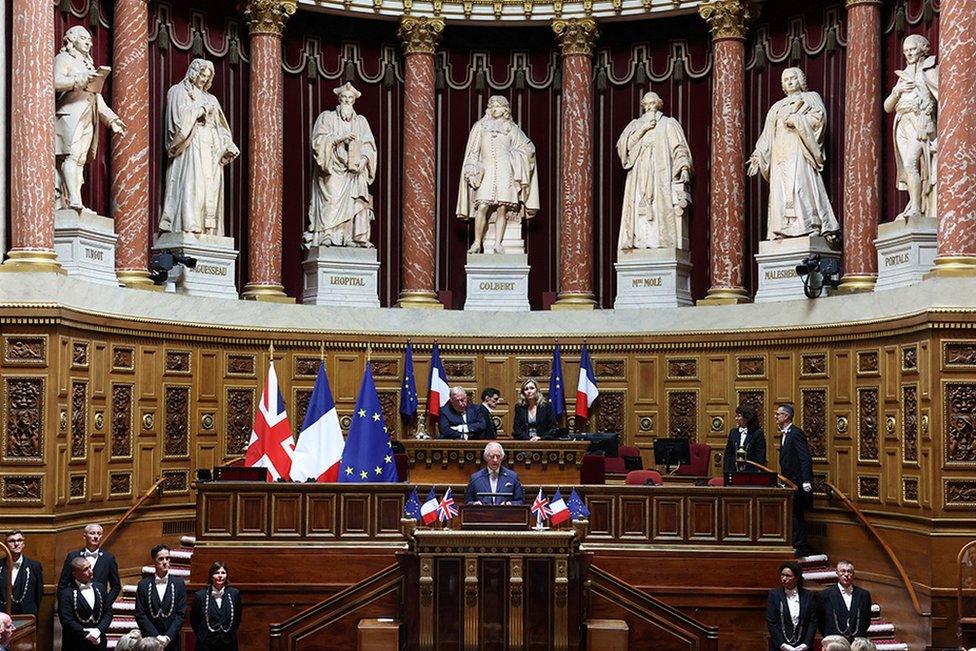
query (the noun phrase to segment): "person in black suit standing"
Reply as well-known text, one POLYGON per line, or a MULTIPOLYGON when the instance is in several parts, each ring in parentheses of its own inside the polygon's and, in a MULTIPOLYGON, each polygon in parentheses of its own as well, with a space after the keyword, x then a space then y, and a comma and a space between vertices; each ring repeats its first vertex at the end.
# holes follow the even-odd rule
POLYGON ((449 402, 441 408, 439 416, 439 438, 444 439, 467 440, 481 438, 484 434, 486 426, 482 409, 468 403, 467 393, 462 387, 457 386, 450 389, 449 396, 449 402))
POLYGON ((817 618, 818 612, 816 596, 810 591, 805 589, 801 566, 797 563, 790 561, 780 564, 780 573, 781 587, 770 590, 768 596, 766 617, 770 640, 769 651, 813 651, 813 643, 817 628, 817 618))
POLYGON ((135 610, 135 619, 143 636, 158 638, 163 644, 166 651, 178 651, 182 648, 179 633, 185 617, 186 605, 186 591, 184 581, 170 575, 170 548, 163 544, 152 547, 151 555, 156 570, 153 576, 142 579, 137 586, 135 610))
POLYGON ((736 426, 730 430, 723 460, 723 474, 728 474, 736 472, 756 472, 760 470, 753 466, 746 464, 741 470, 737 468, 737 452, 740 448, 745 450, 745 459, 764 465, 767 465, 765 435, 759 424, 755 410, 749 405, 740 404, 735 410, 735 420, 736 426))
POLYGON ((854 585, 854 566, 850 561, 842 559, 836 565, 838 583, 825 589, 818 593, 821 632, 823 636, 839 635, 851 642, 858 637, 867 637, 871 619, 872 600, 870 592, 854 585))
POLYGON ((70 585, 72 580, 71 564, 74 559, 80 557, 87 559, 92 567, 93 580, 106 588, 109 607, 116 600, 122 589, 117 562, 114 555, 99 548, 103 532, 102 526, 98 524, 88 524, 84 530, 85 548, 69 552, 65 559, 57 587, 58 591, 70 585))
POLYGON ((191 623, 196 639, 195 650, 200 651, 238 651, 238 642, 237 633, 242 619, 242 605, 239 591, 229 585, 229 579, 226 567, 222 562, 216 561, 210 566, 208 587, 197 591, 194 595, 190 615, 191 623))
POLYGON ((86 557, 74 557, 69 564, 72 580, 58 592, 59 616, 62 627, 62 651, 90 651, 94 649, 106 650, 107 646, 106 634, 112 621, 112 603, 109 599, 104 585, 94 580, 91 566, 86 557))
MULTIPOLYGON (((28 558, 24 553, 26 542, 23 533, 19 530, 12 530, 6 536, 6 543, 10 550, 13 557, 13 585, 11 610, 13 615, 28 614, 38 615, 43 594, 43 572, 41 564, 36 560, 28 558)), ((8 560, 5 556, 0 562, 0 589, 3 593, 0 597, 0 605, 6 606, 6 588, 8 584, 8 560)))
POLYGON ((493 418, 492 413, 500 401, 501 397, 499 389, 488 387, 482 391, 481 397, 482 401, 480 407, 486 426, 481 438, 487 440, 495 440, 497 437, 497 430, 493 418))
POLYGON ((518 402, 515 406, 515 414, 512 438, 531 441, 552 439, 555 434, 556 422, 552 406, 540 392, 537 383, 530 379, 524 381, 521 386, 518 402))
POLYGON ((794 413, 794 406, 787 403, 779 406, 775 412, 775 420, 781 437, 780 460, 781 474, 798 486, 794 495, 793 512, 793 545, 796 555, 800 557, 809 555, 810 551, 807 540, 805 524, 805 513, 812 501, 812 460, 804 432, 793 423, 794 413))

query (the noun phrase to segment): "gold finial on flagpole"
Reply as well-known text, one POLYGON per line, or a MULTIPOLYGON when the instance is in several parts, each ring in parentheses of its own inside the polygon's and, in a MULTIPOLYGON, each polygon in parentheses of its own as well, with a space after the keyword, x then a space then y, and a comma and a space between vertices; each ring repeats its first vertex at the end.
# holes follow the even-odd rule
POLYGON ((274 354, 275 352, 273 340, 269 342, 269 357, 271 362, 275 361, 274 360, 274 354))
POLYGON ((320 342, 320 360, 323 364, 325 361, 325 349, 324 340, 320 342))
POLYGON ((371 361, 371 356, 372 350, 371 343, 369 342, 367 343, 366 352, 366 359, 367 363, 371 361))

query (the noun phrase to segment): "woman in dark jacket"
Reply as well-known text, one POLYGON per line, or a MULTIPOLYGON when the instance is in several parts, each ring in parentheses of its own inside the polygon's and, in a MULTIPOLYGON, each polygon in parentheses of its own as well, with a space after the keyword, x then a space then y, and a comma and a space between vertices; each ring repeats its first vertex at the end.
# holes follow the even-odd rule
POLYGON ((200 651, 238 651, 237 632, 241 622, 242 608, 240 593, 236 588, 230 587, 226 567, 222 562, 216 561, 211 565, 209 573, 210 578, 208 587, 195 592, 192 604, 190 620, 196 639, 195 650, 200 651))
POLYGON ((518 402, 515 407, 515 416, 513 430, 513 439, 533 441, 543 439, 550 439, 555 435, 556 423, 552 406, 540 392, 535 381, 530 379, 523 382, 520 391, 518 402))
POLYGON ((769 651, 813 651, 813 642, 817 627, 817 606, 815 596, 812 592, 803 588, 802 568, 796 562, 788 561, 780 565, 780 573, 781 587, 769 590, 766 617, 770 639, 769 651))
POLYGON ((760 469, 747 463, 740 471, 736 466, 737 451, 740 447, 744 449, 746 460, 766 465, 767 463, 765 434, 759 424, 755 410, 749 405, 740 404, 735 411, 735 420, 736 426, 730 430, 723 460, 723 475, 739 471, 748 472, 756 472, 760 469))

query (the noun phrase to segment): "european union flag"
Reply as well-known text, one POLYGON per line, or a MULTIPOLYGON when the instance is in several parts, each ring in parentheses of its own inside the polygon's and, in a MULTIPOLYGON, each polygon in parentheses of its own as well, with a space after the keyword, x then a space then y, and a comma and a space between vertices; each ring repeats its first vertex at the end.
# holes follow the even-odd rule
POLYGON ((342 456, 339 477, 339 482, 398 482, 398 477, 392 447, 390 443, 371 370, 371 364, 367 362, 365 371, 342 456))
POLYGON ((399 412, 407 419, 413 418, 417 413, 419 405, 415 382, 413 357, 412 354, 412 345, 408 342, 405 350, 403 382, 401 388, 399 412))
POLYGON ((565 406, 564 385, 562 373, 561 356, 559 344, 557 343, 555 347, 553 355, 552 368, 550 377, 548 398, 553 407, 555 419, 559 419, 565 412, 565 406))
POLYGON ((574 487, 567 501, 567 506, 574 520, 577 519, 589 517, 590 513, 583 501, 577 493, 574 487))
POLYGON ((421 518, 421 508, 416 487, 414 487, 405 504, 404 509, 404 517, 414 519, 420 522, 421 518))

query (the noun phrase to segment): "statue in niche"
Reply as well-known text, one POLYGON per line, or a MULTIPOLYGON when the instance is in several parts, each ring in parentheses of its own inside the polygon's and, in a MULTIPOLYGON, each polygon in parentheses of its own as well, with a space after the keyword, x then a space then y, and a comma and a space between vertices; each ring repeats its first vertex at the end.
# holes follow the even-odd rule
POLYGON ((821 176, 825 160, 823 144, 826 124, 826 108, 819 94, 807 90, 805 74, 798 68, 788 68, 782 72, 782 87, 786 97, 775 103, 767 114, 764 128, 748 163, 748 175, 753 176, 760 172, 769 183, 769 198, 767 240, 773 240, 817 234, 824 236, 830 244, 836 244, 839 237, 839 227, 821 176))
POLYGON ((170 161, 166 176, 164 203, 159 228, 161 232, 180 232, 224 236, 223 197, 223 168, 241 153, 233 142, 229 125, 216 97, 208 92, 214 77, 213 63, 203 59, 195 59, 190 64, 183 80, 168 90, 165 123, 165 145, 170 161))
POLYGON ((521 220, 533 217, 540 208, 535 149, 534 145, 512 119, 509 101, 501 96, 491 96, 488 101, 485 115, 472 127, 465 150, 456 211, 458 218, 465 220, 474 219, 475 240, 467 252, 474 253, 484 252, 504 253, 502 242, 508 220, 521 220), (483 242, 490 222, 495 222, 495 241, 492 251, 483 242))
POLYGON ((618 251, 657 248, 675 248, 681 232, 677 226, 691 200, 687 186, 692 173, 692 157, 680 122, 661 113, 663 102, 656 92, 647 92, 641 100, 642 115, 629 123, 617 141, 617 153, 627 174, 625 186, 618 247, 618 251))
POLYGON ((905 70, 895 70, 898 80, 884 103, 885 112, 895 113, 893 130, 898 189, 909 193, 909 202, 899 217, 936 217, 936 111, 938 99, 938 68, 934 56, 928 56, 930 49, 929 41, 922 35, 910 35, 903 41, 903 51, 907 64, 905 70))
POLYGON ((63 46, 54 61, 54 85, 56 93, 55 147, 58 186, 57 190, 58 208, 84 209, 81 192, 84 181, 84 168, 96 155, 100 123, 106 125, 116 134, 125 134, 126 126, 104 101, 100 92, 111 69, 104 66, 96 68, 92 56, 92 36, 83 26, 74 26, 66 31, 63 38, 63 46))
POLYGON ((361 93, 348 83, 333 90, 339 100, 335 110, 322 112, 315 121, 311 135, 311 144, 315 163, 309 212, 309 229, 304 235, 303 241, 306 247, 326 246, 374 248, 370 240, 371 222, 374 218, 373 199, 368 187, 374 180, 377 167, 377 150, 376 143, 366 118, 354 111, 354 103, 361 93))

